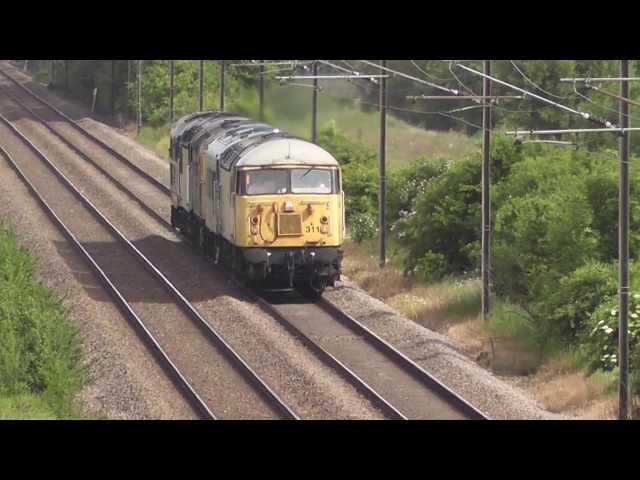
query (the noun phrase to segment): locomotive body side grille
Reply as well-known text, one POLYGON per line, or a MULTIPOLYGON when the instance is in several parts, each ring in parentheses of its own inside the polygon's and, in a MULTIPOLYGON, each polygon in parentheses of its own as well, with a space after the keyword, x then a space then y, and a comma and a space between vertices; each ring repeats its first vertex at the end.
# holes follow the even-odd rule
POLYGON ((297 213, 291 214, 284 214, 282 213, 278 215, 278 235, 283 236, 297 236, 302 235, 302 220, 301 215, 297 213))

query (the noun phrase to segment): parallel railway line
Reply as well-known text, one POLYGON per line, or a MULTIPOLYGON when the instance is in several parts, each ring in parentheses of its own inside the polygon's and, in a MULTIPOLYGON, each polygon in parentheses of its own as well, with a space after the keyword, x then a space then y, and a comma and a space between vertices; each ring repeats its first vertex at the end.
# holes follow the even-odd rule
MULTIPOLYGON (((404 354, 325 298, 316 303, 300 303, 300 297, 289 303, 281 303, 281 299, 274 301, 248 290, 231 272, 227 272, 238 286, 255 301, 257 305, 274 318, 324 362, 328 364, 390 418, 400 419, 415 418, 430 418, 483 419, 489 418, 452 391, 404 354)), ((165 196, 169 196, 169 189, 141 169, 126 157, 97 138, 73 120, 20 83, 1 69, 1 74, 18 87, 20 91, 56 113, 59 117, 72 124, 74 129, 89 138, 137 175, 150 182, 165 196)), ((110 179, 116 187, 137 203, 164 228, 172 230, 168 221, 153 209, 142 199, 78 148, 64 135, 46 124, 50 131, 110 179)), ((36 113, 22 101, 11 95, 12 100, 21 105, 42 123, 47 124, 46 119, 36 113)))
MULTIPOLYGON (((167 305, 174 305, 173 319, 178 318, 178 311, 183 316, 181 328, 189 325, 199 333, 201 351, 207 354, 202 360, 206 364, 209 356, 217 365, 225 364, 225 370, 217 369, 218 379, 225 375, 224 381, 241 390, 238 396, 250 402, 260 418, 281 418, 297 419, 298 417, 252 369, 242 358, 206 321, 195 308, 137 247, 126 238, 57 167, 4 116, 0 114, 0 122, 18 138, 42 163, 40 171, 35 174, 37 181, 32 181, 20 165, 24 158, 19 162, 3 147, 0 152, 11 165, 49 215, 90 265, 129 320, 131 320, 145 342, 161 360, 165 369, 201 417, 212 419, 220 417, 197 390, 189 376, 196 376, 193 371, 187 374, 179 370, 176 361, 170 358, 166 348, 161 347, 162 342, 147 324, 151 318, 161 318, 166 315, 167 305), (120 256, 125 251, 145 267, 137 272, 146 272, 146 283, 150 285, 155 281, 155 295, 162 289, 166 298, 154 303, 164 303, 161 309, 147 306, 142 314, 138 313, 122 288, 127 289, 122 278, 115 279, 106 272, 109 268, 104 259, 98 259, 97 249, 80 240, 79 236, 93 238, 97 234, 107 233, 120 247, 120 256), (85 212, 73 211, 73 217, 91 230, 92 236, 83 231, 81 235, 74 234, 62 217, 45 197, 35 183, 50 186, 56 182, 66 189, 57 191, 64 196, 72 195, 84 206, 85 212), (89 226, 91 216, 95 222, 89 226)), ((197 337, 194 331, 186 332, 193 338, 197 337)), ((203 376, 197 378, 198 383, 203 384, 203 376)), ((112 251, 108 262, 114 262, 112 251)))

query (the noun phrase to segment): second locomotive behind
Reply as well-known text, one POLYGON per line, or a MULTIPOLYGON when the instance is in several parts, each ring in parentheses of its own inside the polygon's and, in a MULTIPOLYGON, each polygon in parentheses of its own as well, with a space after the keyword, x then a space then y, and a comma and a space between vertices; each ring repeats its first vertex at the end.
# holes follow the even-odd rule
POLYGON ((332 285, 340 278, 342 252, 340 248, 344 237, 344 201, 339 164, 333 156, 320 147, 275 128, 234 114, 209 111, 195 113, 179 119, 171 128, 170 143, 171 224, 201 248, 206 257, 226 265, 267 288, 299 288, 314 296, 319 296, 327 285, 332 285))

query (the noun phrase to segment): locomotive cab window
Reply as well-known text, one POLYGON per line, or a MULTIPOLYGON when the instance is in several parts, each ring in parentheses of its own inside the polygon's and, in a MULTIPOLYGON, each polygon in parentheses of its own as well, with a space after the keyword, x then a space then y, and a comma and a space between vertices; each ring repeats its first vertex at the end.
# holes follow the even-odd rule
POLYGON ((330 170, 307 168, 309 169, 293 169, 291 172, 291 193, 312 193, 329 194, 333 192, 333 185, 332 171, 330 170))
POLYGON ((327 194, 336 193, 339 189, 338 171, 334 170, 311 168, 295 168, 290 170, 284 169, 266 169, 242 171, 238 172, 237 192, 241 195, 262 195, 291 193, 296 194, 327 194))
POLYGON ((263 169, 261 170, 254 170, 239 172, 238 176, 239 180, 238 190, 241 195, 246 195, 284 194, 288 192, 289 175, 289 171, 281 169, 263 169))

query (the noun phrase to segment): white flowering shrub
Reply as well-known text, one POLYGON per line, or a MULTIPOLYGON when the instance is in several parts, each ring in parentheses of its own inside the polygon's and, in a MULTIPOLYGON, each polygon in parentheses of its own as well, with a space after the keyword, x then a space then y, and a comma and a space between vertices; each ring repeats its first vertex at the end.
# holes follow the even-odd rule
POLYGON ((364 240, 372 238, 376 235, 378 228, 377 230, 376 220, 374 216, 368 213, 360 213, 352 216, 349 225, 351 236, 355 242, 360 243, 364 240))
MULTIPOLYGON (((583 351, 590 366, 594 370, 611 370, 617 367, 619 359, 618 354, 618 312, 618 296, 612 296, 598 307, 589 318, 582 345, 583 351)), ((630 296, 629 313, 629 356, 630 370, 637 373, 640 366, 640 293, 635 293, 630 296)), ((632 388, 637 392, 640 386, 637 381, 634 382, 632 377, 632 388)))

